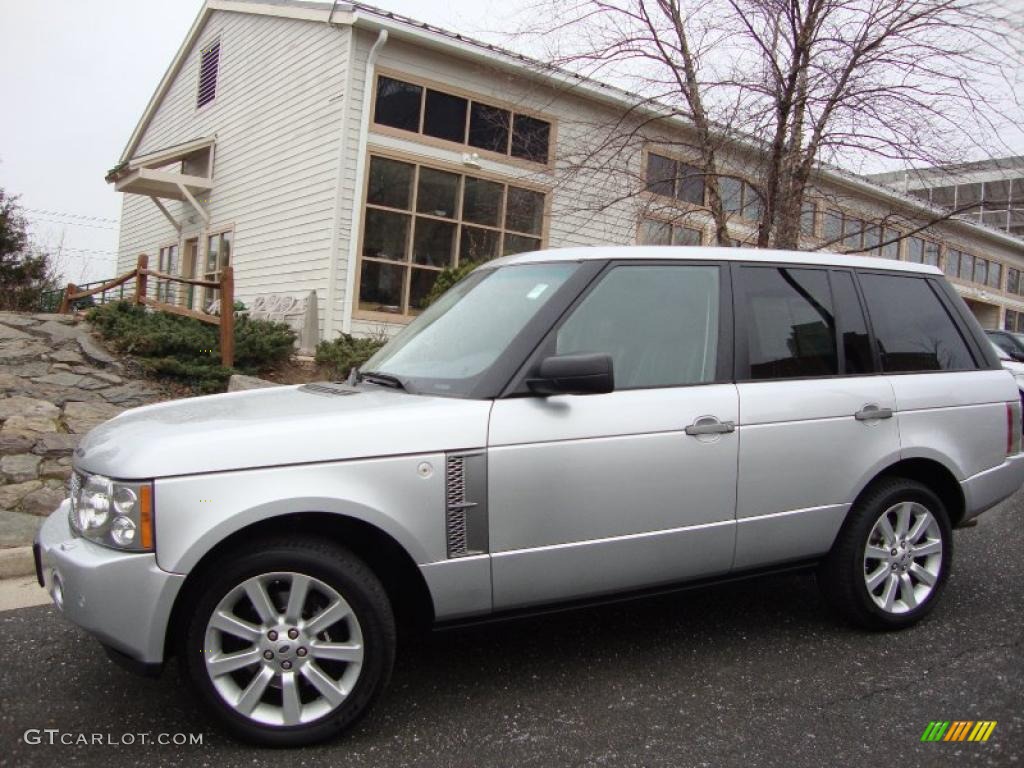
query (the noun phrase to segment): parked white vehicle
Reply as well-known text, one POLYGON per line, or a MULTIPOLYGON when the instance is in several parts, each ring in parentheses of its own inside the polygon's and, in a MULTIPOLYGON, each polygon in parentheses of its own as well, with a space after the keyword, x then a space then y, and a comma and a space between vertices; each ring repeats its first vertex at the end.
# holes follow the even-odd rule
POLYGON ((971 313, 937 269, 925 265, 836 255, 730 249, 646 247, 555 250, 503 258, 482 266, 423 313, 346 382, 283 387, 158 404, 127 412, 91 432, 76 451, 70 497, 44 524, 36 546, 39 577, 65 616, 98 637, 116 660, 156 671, 172 653, 198 696, 234 735, 266 744, 296 745, 331 737, 366 712, 388 681, 395 651, 396 616, 423 616, 435 625, 781 569, 815 567, 828 598, 848 619, 862 626, 892 630, 912 625, 935 607, 949 574, 954 530, 1015 492, 1024 480, 1019 391, 971 313))
POLYGON ((1024 394, 1024 363, 1015 360, 1003 349, 993 342, 993 347, 1002 367, 1012 373, 1019 389, 1024 394))

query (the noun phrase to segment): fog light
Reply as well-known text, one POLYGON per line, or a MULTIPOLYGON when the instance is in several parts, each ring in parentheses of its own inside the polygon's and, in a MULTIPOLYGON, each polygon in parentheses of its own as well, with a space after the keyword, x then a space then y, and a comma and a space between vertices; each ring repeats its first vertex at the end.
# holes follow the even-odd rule
POLYGON ((64 603, 64 599, 62 583, 56 572, 53 572, 52 577, 51 596, 58 610, 63 610, 64 603))

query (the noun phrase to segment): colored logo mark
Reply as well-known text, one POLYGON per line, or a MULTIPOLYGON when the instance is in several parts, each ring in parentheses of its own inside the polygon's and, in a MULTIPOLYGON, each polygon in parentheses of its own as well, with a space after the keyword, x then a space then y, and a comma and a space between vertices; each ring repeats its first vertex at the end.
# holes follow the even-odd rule
POLYGON ((926 727, 920 741, 927 742, 947 741, 958 742, 968 741, 977 742, 984 742, 988 740, 997 725, 997 721, 933 721, 926 727))

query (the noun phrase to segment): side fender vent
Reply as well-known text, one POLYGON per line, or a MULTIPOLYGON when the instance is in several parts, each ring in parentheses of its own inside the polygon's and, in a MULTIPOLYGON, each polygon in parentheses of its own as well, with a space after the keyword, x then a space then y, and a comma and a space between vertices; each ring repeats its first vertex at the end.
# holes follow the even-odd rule
POLYGON ((446 458, 446 486, 445 519, 448 558, 454 558, 482 554, 488 552, 488 529, 486 495, 486 455, 481 452, 448 454, 446 458))

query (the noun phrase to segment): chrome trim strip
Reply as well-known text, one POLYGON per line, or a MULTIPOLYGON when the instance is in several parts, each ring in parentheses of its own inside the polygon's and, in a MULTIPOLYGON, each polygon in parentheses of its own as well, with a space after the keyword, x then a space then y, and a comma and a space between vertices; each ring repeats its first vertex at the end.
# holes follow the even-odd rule
POLYGON ((521 549, 492 552, 491 556, 495 558, 516 555, 524 553, 580 547, 611 542, 628 541, 699 530, 715 528, 730 525, 735 525, 736 519, 726 520, 668 529, 663 529, 616 536, 561 543, 521 549))

